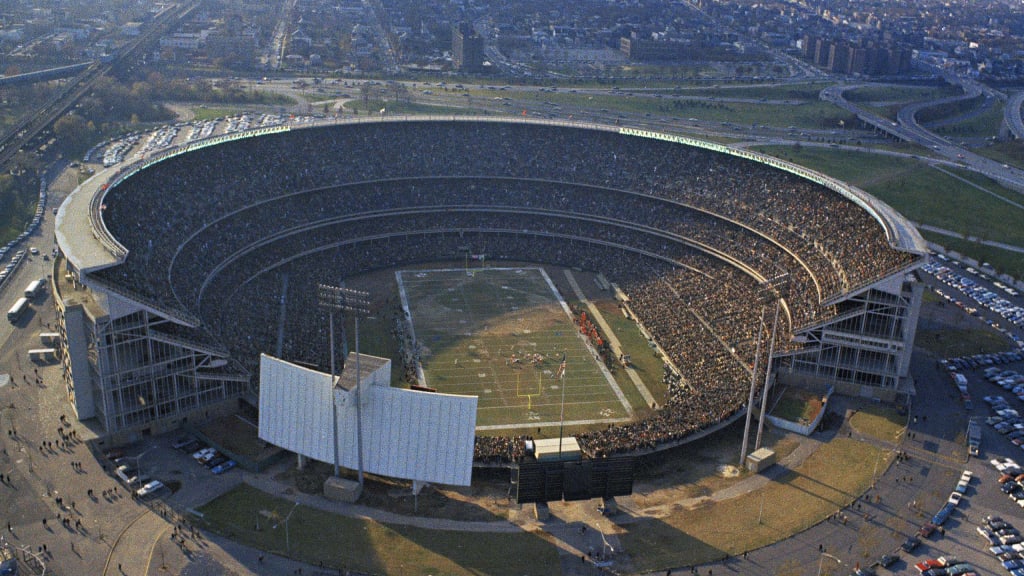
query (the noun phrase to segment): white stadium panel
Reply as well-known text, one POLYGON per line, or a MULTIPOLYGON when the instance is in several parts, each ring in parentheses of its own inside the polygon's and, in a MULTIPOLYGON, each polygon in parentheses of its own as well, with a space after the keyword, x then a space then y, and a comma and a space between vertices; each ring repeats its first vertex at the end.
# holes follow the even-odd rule
MULTIPOLYGON (((422 392, 379 386, 367 386, 361 379, 363 467, 368 473, 423 482, 468 486, 471 480, 477 405, 477 397, 422 392)), ((283 448, 331 464, 334 457, 330 448, 331 424, 331 376, 263 355, 261 359, 259 438, 283 448)), ((350 469, 358 468, 356 393, 337 388, 339 464, 350 469)), ((379 380, 382 375, 368 372, 364 375, 369 380, 379 380)), ((389 360, 374 372, 390 370, 389 360)), ((346 363, 346 370, 354 368, 354 361, 346 363)))
POLYGON ((331 390, 330 375, 289 363, 263 354, 260 360, 260 399, 259 437, 265 441, 313 459, 328 462, 333 462, 333 452, 331 448, 331 390))
MULTIPOLYGON (((477 407, 477 397, 433 393, 391 388, 375 388, 372 401, 363 403, 363 430, 364 470, 381 475, 433 483, 463 486, 470 486, 477 407)), ((355 469, 358 465, 355 404, 351 402, 341 412, 339 422, 345 429, 340 457, 342 466, 355 469)))

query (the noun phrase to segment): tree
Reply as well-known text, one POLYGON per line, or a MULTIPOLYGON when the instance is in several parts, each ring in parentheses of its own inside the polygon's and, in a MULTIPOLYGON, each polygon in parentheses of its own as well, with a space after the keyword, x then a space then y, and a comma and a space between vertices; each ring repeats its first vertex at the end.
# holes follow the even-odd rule
POLYGON ((55 122, 53 130, 55 135, 58 139, 59 146, 70 155, 88 148, 95 131, 94 126, 90 129, 90 123, 80 116, 74 113, 70 113, 63 116, 55 122))

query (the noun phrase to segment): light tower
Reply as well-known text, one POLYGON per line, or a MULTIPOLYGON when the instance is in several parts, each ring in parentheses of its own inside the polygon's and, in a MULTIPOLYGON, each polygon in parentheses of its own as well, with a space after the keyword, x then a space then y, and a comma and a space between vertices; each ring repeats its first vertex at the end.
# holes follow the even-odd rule
MULTIPOLYGON (((338 386, 335 359, 334 330, 334 312, 340 312, 354 317, 355 325, 356 376, 356 400, 358 481, 361 490, 364 482, 363 473, 363 462, 360 369, 359 336, 359 318, 369 314, 370 304, 368 292, 324 284, 318 284, 318 302, 320 307, 329 310, 329 321, 331 364, 331 380, 333 389, 338 386)), ((332 395, 332 418, 334 466, 334 475, 339 476, 338 431, 338 418, 336 397, 332 395)))

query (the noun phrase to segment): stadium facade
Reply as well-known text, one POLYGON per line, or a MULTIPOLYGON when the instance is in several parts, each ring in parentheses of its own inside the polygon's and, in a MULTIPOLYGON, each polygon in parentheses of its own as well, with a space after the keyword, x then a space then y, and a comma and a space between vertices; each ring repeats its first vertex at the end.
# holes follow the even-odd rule
MULTIPOLYGON (((713 302, 750 298, 778 299, 782 319, 772 367, 779 381, 832 385, 847 393, 892 399, 914 393, 908 366, 922 292, 913 271, 928 259, 925 243, 909 221, 873 197, 823 175, 777 159, 688 138, 617 127, 521 120, 447 117, 443 119, 374 120, 300 128, 279 127, 217 137, 178 148, 122 168, 105 170, 80 186, 59 209, 56 234, 60 251, 53 278, 68 398, 80 420, 93 419, 112 437, 156 433, 236 407, 238 400, 254 390, 261 335, 231 320, 277 307, 268 294, 258 311, 241 296, 245 287, 260 295, 260 274, 331 254, 341 275, 449 257, 470 242, 501 257, 599 269, 601 262, 621 262, 624 281, 650 269, 650 285, 659 289, 678 280, 670 270, 711 278, 693 262, 716 262, 745 280, 734 296, 711 294, 685 306, 725 351, 715 361, 733 364, 736 382, 748 382, 755 348, 747 334, 755 316, 716 311, 713 302), (856 213, 828 221, 799 203, 797 192, 840 203, 856 213), (873 241, 854 235, 840 243, 846 220, 857 223, 873 241), (262 165, 268 192, 235 190, 253 183, 262 165), (244 162, 237 175, 210 168, 218 162, 244 162), (686 194, 691 180, 721 193, 686 194), (769 285, 781 270, 788 279, 785 294, 769 285), (733 201, 728 187, 741 185, 753 191, 733 201), (385 163, 369 152, 382 149, 393 162, 385 163), (342 150, 353 160, 352 167, 336 161, 342 150), (439 201, 433 185, 454 197, 439 201), (473 138, 493 138, 497 151, 473 138), (517 214, 531 217, 512 226, 508 221, 517 214), (567 148, 588 141, 586 151, 567 148), (345 201, 345 209, 322 203, 345 201), (565 197, 562 206, 543 205, 565 197)), ((693 357, 673 351, 655 313, 637 315, 678 365, 693 357)), ((736 413, 747 394, 733 390, 716 421, 736 413)), ((323 367, 322 357, 306 361, 323 367)))

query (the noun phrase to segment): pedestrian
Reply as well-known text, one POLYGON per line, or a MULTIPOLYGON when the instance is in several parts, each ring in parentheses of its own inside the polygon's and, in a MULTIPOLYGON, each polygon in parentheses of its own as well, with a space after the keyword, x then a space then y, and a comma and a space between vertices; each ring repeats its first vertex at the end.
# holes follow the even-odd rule
POLYGON ((47 527, 47 519, 44 517, 42 520, 42 525, 45 527, 43 528, 47 527))

